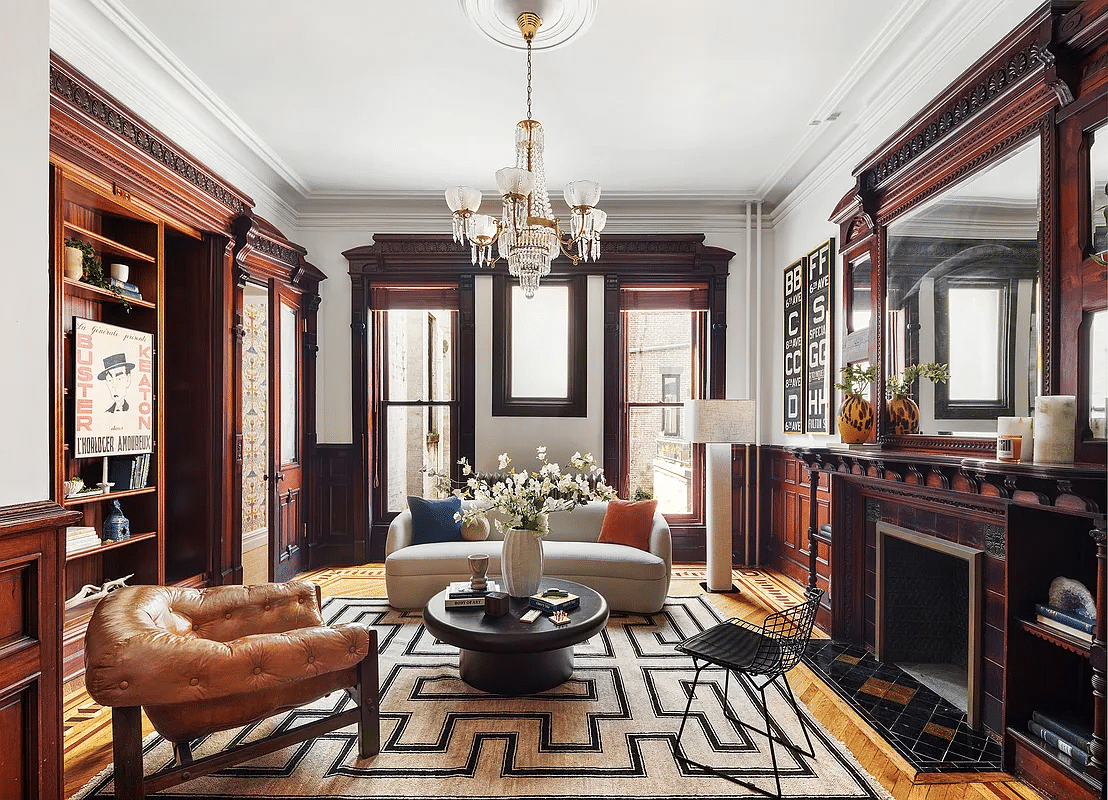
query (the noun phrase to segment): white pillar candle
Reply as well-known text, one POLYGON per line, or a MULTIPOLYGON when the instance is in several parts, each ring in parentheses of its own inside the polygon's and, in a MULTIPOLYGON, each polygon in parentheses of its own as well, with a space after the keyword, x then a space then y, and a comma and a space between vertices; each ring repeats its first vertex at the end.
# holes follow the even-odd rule
POLYGON ((1034 453, 1033 444, 1034 438, 1033 417, 999 417, 997 421, 997 436, 1021 436, 1021 461, 1031 461, 1034 453))
POLYGON ((1074 444, 1076 413, 1076 398, 1072 396, 1038 396, 1035 402, 1034 427, 1034 462, 1039 463, 1072 463, 1074 456, 1074 444))

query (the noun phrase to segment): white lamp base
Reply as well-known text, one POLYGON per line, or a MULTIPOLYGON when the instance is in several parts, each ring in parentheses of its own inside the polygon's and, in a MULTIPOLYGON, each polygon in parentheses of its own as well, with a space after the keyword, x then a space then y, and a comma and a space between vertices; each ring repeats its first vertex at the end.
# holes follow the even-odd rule
POLYGON ((706 507, 706 580, 704 586, 709 592, 738 592, 732 581, 732 564, 731 466, 730 461, 731 445, 727 443, 707 443, 705 447, 706 481, 705 501, 706 507))

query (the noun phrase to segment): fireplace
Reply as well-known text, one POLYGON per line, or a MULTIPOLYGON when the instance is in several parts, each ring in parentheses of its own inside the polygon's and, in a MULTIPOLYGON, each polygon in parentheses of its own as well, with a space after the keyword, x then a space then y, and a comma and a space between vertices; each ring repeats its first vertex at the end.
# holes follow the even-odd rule
POLYGON ((980 701, 982 614, 982 551, 883 522, 877 522, 876 547, 875 656, 883 662, 896 664, 965 712, 972 727, 980 729, 980 701))

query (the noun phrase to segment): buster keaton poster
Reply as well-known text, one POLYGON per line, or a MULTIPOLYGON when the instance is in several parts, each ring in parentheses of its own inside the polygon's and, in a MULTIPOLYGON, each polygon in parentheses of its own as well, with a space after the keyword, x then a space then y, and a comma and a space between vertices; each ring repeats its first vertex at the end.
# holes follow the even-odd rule
POLYGON ((93 320, 74 318, 75 361, 74 402, 74 456, 78 458, 111 456, 152 452, 153 352, 153 334, 124 328, 93 320))

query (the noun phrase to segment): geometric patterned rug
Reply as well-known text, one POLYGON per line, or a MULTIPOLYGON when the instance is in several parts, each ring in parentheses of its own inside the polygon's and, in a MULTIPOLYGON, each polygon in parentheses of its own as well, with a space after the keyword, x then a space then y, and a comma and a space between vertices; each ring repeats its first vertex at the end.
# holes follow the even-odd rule
MULTIPOLYGON (((675 736, 693 678, 692 659, 674 651, 673 644, 720 621, 709 601, 700 597, 670 598, 657 615, 613 613, 604 631, 575 648, 573 675, 565 684, 538 694, 510 698, 486 694, 459 681, 456 648, 434 640, 424 629, 420 612, 395 611, 381 598, 329 598, 323 608, 327 622, 365 621, 377 628, 380 648, 382 753, 359 761, 354 727, 344 729, 159 793, 158 797, 300 799, 305 798, 507 798, 573 800, 624 797, 680 799, 760 796, 746 788, 685 766, 676 755, 707 763, 772 792, 775 788, 767 742, 722 714, 723 672, 704 670, 681 743, 675 736)), ((815 758, 797 756, 777 747, 784 795, 789 798, 888 798, 889 794, 811 717, 815 758)), ((237 731, 211 735, 193 747, 197 757, 329 714, 349 704, 345 694, 339 691, 316 703, 237 731)), ((784 738, 805 743, 795 716, 772 685, 766 690, 771 712, 784 738)), ((143 743, 146 775, 172 762, 171 746, 154 733, 143 743)), ((112 796, 111 767, 76 794, 78 800, 112 796)), ((732 703, 741 719, 760 725, 761 718, 732 681, 732 703)))

